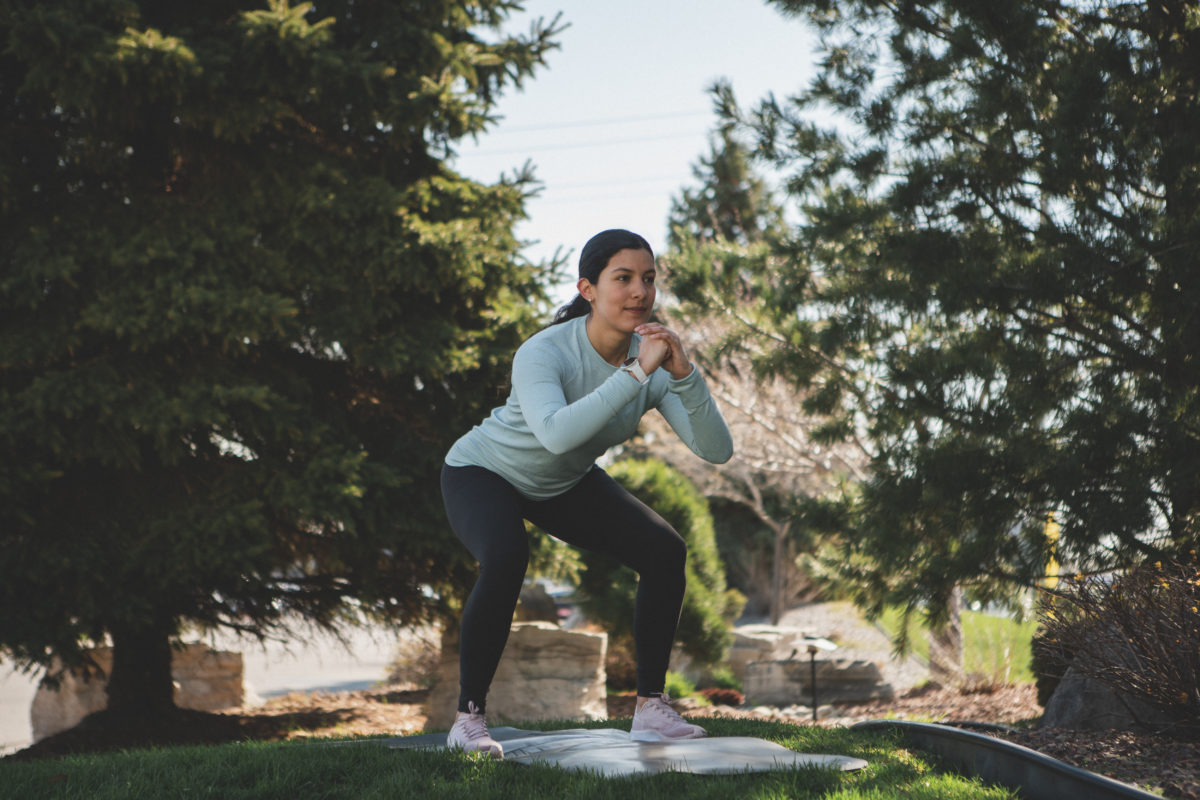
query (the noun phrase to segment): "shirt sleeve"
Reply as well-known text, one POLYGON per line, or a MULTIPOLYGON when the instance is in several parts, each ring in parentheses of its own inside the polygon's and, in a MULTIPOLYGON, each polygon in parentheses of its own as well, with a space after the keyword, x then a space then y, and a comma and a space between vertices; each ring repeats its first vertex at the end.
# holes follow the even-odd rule
POLYGON ((715 403, 699 370, 693 365, 692 373, 680 380, 670 379, 667 392, 657 408, 678 436, 695 454, 712 463, 726 463, 733 455, 732 438, 726 423, 715 403))
POLYGON ((622 370, 617 370, 592 392, 568 404, 564 393, 560 359, 550 352, 533 349, 520 348, 514 358, 512 376, 513 389, 528 427, 539 443, 554 455, 561 455, 579 447, 597 435, 620 410, 637 396, 640 386, 637 380, 622 370))

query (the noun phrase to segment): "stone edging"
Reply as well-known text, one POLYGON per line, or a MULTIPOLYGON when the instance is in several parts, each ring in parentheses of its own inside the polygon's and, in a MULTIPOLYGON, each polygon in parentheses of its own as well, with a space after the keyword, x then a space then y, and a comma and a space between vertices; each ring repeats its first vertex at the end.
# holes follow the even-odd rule
POLYGON ((1024 798, 1035 800, 1057 800, 1074 797, 1086 797, 1090 800, 1162 800, 1158 796, 1121 782, 1075 767, 1026 747, 988 736, 941 724, 882 719, 863 722, 851 726, 851 730, 868 731, 896 730, 912 746, 935 754, 956 771, 969 776, 978 776, 984 781, 1014 789, 1024 798))

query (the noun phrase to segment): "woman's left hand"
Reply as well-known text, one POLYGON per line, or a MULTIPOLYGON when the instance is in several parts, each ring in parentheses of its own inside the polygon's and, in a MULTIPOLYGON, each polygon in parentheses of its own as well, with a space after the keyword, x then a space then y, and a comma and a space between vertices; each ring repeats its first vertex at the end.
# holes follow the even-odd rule
POLYGON ((677 334, 665 326, 659 323, 647 323, 637 327, 635 331, 645 340, 660 340, 666 344, 668 352, 660 366, 668 371, 673 378, 678 380, 687 377, 691 372, 693 367, 677 334))

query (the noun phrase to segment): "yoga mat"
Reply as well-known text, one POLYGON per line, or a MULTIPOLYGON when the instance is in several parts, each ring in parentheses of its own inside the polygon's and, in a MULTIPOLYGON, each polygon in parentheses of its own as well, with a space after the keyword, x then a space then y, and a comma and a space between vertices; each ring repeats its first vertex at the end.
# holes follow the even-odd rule
MULTIPOLYGON (((651 774, 669 771, 696 774, 725 774, 816 767, 846 771, 861 769, 867 765, 866 761, 848 756, 798 753, 772 742, 752 737, 717 737, 654 743, 632 742, 627 731, 612 729, 573 729, 547 732, 499 727, 490 730, 492 737, 503 745, 505 761, 526 764, 546 764, 572 770, 583 770, 607 776, 651 774)), ((401 748, 445 748, 446 734, 438 733, 381 740, 386 747, 401 748)))

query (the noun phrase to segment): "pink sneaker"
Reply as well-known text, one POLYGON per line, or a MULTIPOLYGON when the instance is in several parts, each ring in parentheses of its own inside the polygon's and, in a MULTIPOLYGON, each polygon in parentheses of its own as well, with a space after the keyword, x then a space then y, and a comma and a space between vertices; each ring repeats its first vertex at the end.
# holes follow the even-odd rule
POLYGON ((658 697, 650 697, 635 714, 632 721, 630 739, 639 742, 653 742, 701 738, 706 736, 704 729, 686 721, 669 705, 669 696, 664 693, 658 697))
POLYGON ((483 752, 496 759, 503 759, 503 749, 500 743, 491 738, 484 715, 473 702, 469 704, 470 713, 458 712, 457 717, 447 737, 447 747, 458 748, 468 752, 483 752))

